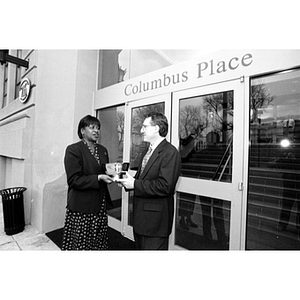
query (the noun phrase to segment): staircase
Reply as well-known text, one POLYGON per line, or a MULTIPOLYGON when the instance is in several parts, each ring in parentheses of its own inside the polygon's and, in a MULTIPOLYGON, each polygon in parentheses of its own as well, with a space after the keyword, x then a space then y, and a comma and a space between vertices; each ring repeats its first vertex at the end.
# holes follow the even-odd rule
MULTIPOLYGON (((210 180, 213 178, 216 171, 225 151, 226 151, 227 145, 221 144, 217 144, 209 147, 203 150, 198 152, 192 151, 186 158, 182 160, 182 169, 181 171, 183 176, 210 180)), ((231 180, 230 168, 228 166, 225 171, 221 181, 227 181, 227 182, 231 180)))
POLYGON ((277 145, 262 145, 252 146, 250 152, 249 175, 248 211, 247 230, 247 249, 275 249, 279 250, 300 249, 299 231, 297 229, 297 216, 300 205, 296 200, 300 201, 300 169, 299 152, 298 147, 291 148, 290 158, 286 158, 288 152, 277 145), (284 221, 281 215, 287 215, 284 221))
MULTIPOLYGON (((249 173, 248 209, 247 222, 247 249, 271 249, 300 249, 300 243, 299 232, 297 229, 297 222, 298 208, 300 217, 300 162, 299 157, 300 153, 300 149, 297 145, 292 148, 290 152, 290 158, 286 158, 288 152, 277 145, 269 144, 259 144, 256 146, 252 146, 250 150, 249 173), (282 214, 287 216, 290 214, 289 219, 284 222, 280 222, 282 214), (283 208, 283 200, 285 204, 283 208)), ((211 180, 226 149, 226 145, 218 144, 207 148, 199 152, 191 152, 189 156, 182 160, 182 176, 211 180)), ((231 169, 227 167, 221 180, 231 182, 231 169)))

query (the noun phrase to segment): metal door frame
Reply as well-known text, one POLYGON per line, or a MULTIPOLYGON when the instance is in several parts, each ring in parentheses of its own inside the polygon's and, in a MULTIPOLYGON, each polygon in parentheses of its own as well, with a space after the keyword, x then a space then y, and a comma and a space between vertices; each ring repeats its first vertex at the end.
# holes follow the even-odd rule
MULTIPOLYGON (((246 164, 244 159, 245 155, 244 151, 247 139, 246 134, 246 127, 245 108, 245 81, 243 76, 242 78, 191 89, 175 92, 173 94, 172 123, 172 142, 177 148, 179 144, 179 134, 178 130, 179 118, 179 103, 180 99, 233 90, 234 94, 233 143, 233 160, 232 164, 233 172, 231 183, 219 182, 193 178, 184 177, 180 177, 177 186, 177 191, 223 199, 231 202, 230 225, 230 231, 229 250, 240 250, 244 248, 245 240, 245 222, 246 216, 245 212, 246 202, 245 196, 246 194, 245 185, 247 187, 246 164)), ((175 221, 170 239, 170 249, 176 250, 183 249, 175 245, 175 221)))
MULTIPOLYGON (((171 135, 171 93, 168 93, 160 95, 129 102, 125 103, 125 111, 124 144, 123 161, 130 161, 131 134, 131 121, 132 109, 138 107, 145 106, 157 103, 161 103, 164 102, 165 106, 165 110, 164 114, 165 114, 168 120, 169 124, 169 132, 166 138, 169 142, 171 135)), ((133 231, 132 226, 128 224, 128 220, 129 214, 128 215, 129 205, 129 197, 127 192, 123 188, 122 195, 122 204, 121 227, 121 233, 126 237, 133 240, 133 231)), ((136 171, 130 170, 129 169, 129 173, 133 176, 135 175, 136 171)))

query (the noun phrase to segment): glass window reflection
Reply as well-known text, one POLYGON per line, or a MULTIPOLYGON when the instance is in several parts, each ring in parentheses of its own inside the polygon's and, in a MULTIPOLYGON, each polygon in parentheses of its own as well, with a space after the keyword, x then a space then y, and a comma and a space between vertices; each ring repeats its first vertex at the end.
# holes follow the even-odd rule
POLYGON ((200 50, 194 49, 178 49, 180 50, 172 49, 122 49, 118 54, 118 63, 119 67, 120 81, 131 79, 141 75, 173 65, 185 61, 198 57, 206 53, 209 53, 213 51, 213 49, 200 50))
POLYGON ((233 91, 225 91, 227 92, 217 93, 180 100, 180 122, 179 126, 180 144, 180 151, 182 162, 182 176, 190 177, 220 181, 231 182, 232 178, 232 147, 233 125, 233 91))
POLYGON ((229 250, 229 239, 230 217, 230 202, 208 197, 186 193, 178 192, 177 194, 175 233, 175 244, 186 249, 193 250, 229 250))
MULTIPOLYGON (((124 132, 124 116, 125 106, 123 105, 121 106, 113 107, 102 109, 98 111, 98 117, 101 123, 100 138, 100 143, 104 145, 108 149, 109 157, 109 162, 123 162, 123 154, 124 132)), ((112 184, 108 186, 113 203, 113 207, 107 207, 109 215, 121 221, 121 217, 122 197, 121 190, 116 184, 112 184)))
MULTIPOLYGON (((148 147, 148 143, 143 141, 143 137, 141 133, 141 127, 142 129, 144 119, 147 114, 153 111, 159 112, 165 114, 165 106, 164 102, 160 102, 162 103, 158 103, 132 108, 131 125, 131 139, 130 160, 130 164, 129 168, 136 171, 140 165, 143 151, 148 147)), ((133 193, 131 190, 129 194, 128 221, 127 219, 128 225, 132 225, 132 221, 133 199, 133 193)))
POLYGON ((246 248, 250 250, 277 250, 300 249, 300 140, 300 70, 280 73, 251 80, 251 89, 250 108, 251 112, 250 127, 250 138, 251 144, 249 162, 249 181, 248 204, 247 233, 246 248))
POLYGON ((132 108, 131 127, 131 141, 130 164, 130 169, 137 170, 140 164, 141 160, 141 156, 144 150, 148 147, 148 143, 143 141, 143 137, 141 133, 141 129, 146 115, 153 111, 164 113, 164 103, 158 103, 156 104, 148 105, 140 107, 132 108))

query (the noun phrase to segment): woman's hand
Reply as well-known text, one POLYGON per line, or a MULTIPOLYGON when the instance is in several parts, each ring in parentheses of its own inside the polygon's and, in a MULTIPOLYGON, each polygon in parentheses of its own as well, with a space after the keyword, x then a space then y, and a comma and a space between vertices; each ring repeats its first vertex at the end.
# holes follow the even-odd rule
POLYGON ((104 174, 100 174, 99 176, 98 174, 98 181, 102 180, 103 181, 108 184, 109 184, 113 182, 113 178, 112 178, 108 175, 104 174))

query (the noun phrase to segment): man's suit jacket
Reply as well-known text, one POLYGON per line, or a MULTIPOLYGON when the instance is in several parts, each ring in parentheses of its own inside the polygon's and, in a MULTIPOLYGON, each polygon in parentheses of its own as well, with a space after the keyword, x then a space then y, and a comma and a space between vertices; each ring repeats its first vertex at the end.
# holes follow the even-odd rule
POLYGON ((175 147, 164 139, 157 147, 152 154, 142 174, 140 174, 141 166, 139 168, 135 177, 134 188, 133 211, 133 230, 138 234, 146 236, 159 237, 166 237, 171 234, 174 214, 174 196, 176 184, 180 174, 181 168, 181 161, 179 153, 175 147))
POLYGON ((73 211, 88 213, 98 213, 100 210, 103 197, 105 197, 106 201, 111 204, 111 199, 108 191, 107 184, 102 181, 98 181, 98 174, 105 174, 105 168, 104 164, 108 163, 109 159, 107 150, 104 146, 97 144, 101 165, 98 164, 96 160, 91 154, 87 146, 81 141, 67 147, 66 150, 64 161, 67 178, 68 188, 67 208, 73 211))

